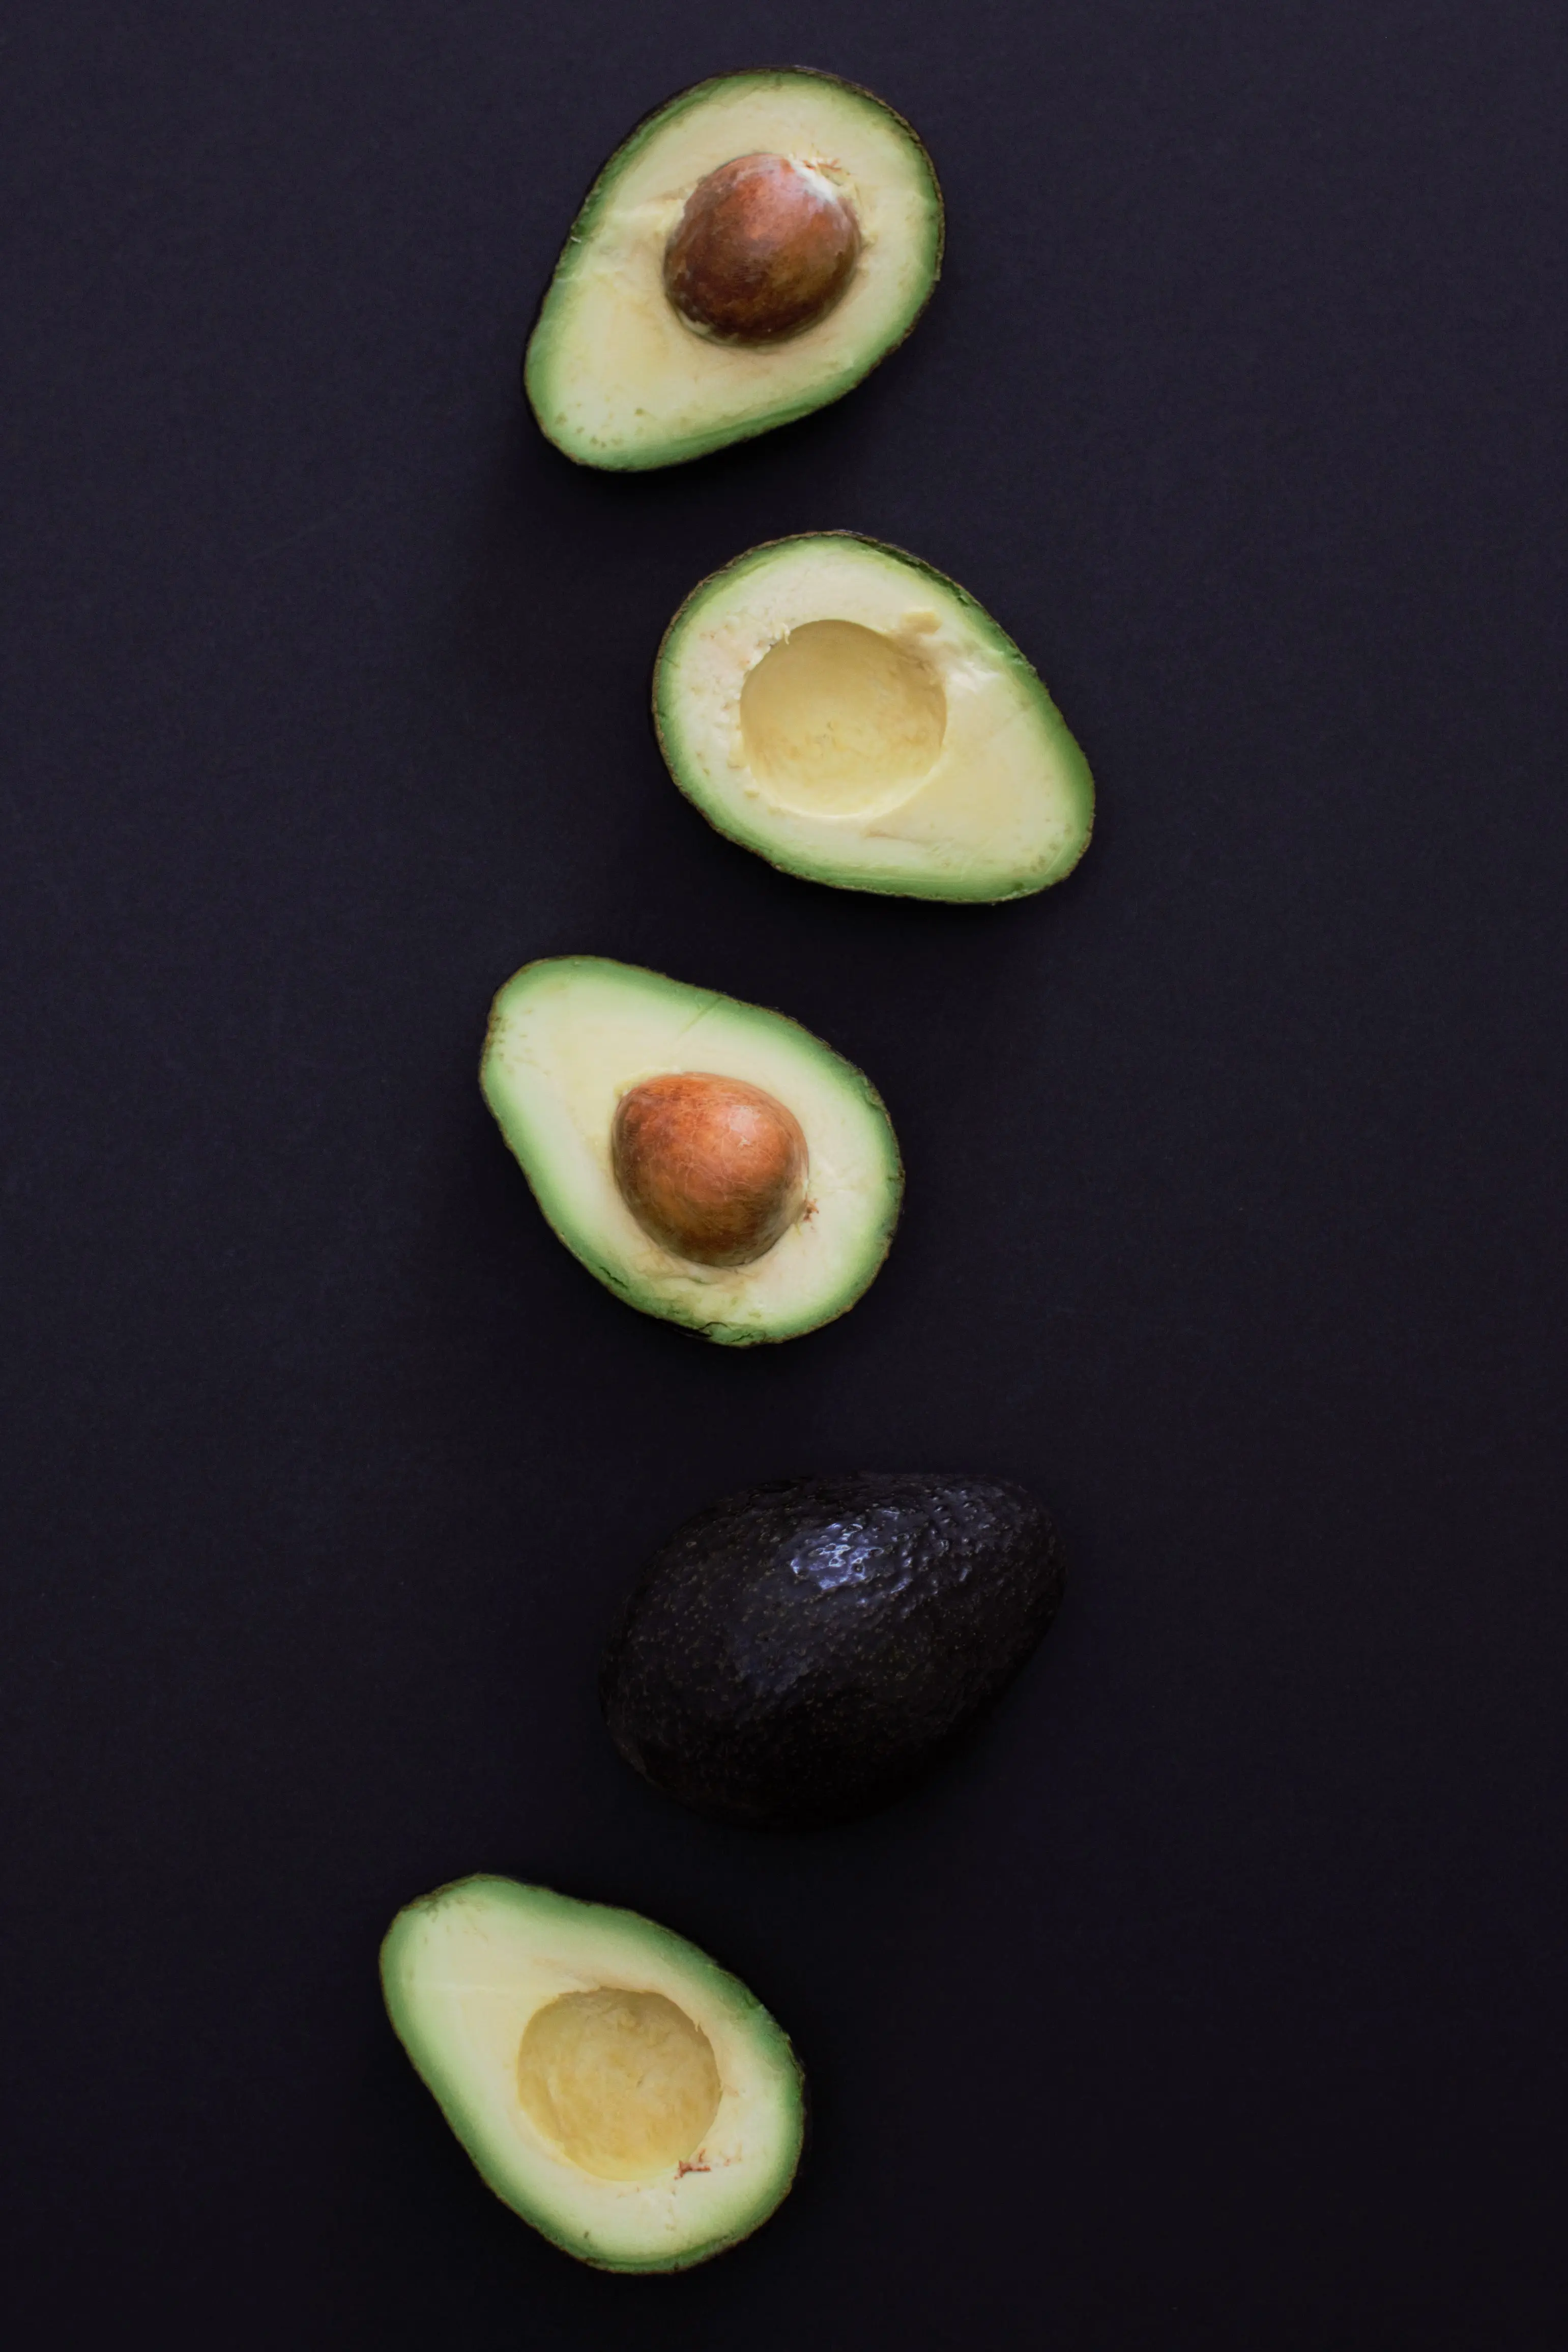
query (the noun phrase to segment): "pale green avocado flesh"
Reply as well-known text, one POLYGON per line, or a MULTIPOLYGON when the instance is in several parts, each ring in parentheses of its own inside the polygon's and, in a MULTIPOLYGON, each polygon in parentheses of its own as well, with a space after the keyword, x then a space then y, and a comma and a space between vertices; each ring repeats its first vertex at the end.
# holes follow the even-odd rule
POLYGON ((794 537, 754 549, 699 585, 676 614, 659 653, 653 682, 654 721, 671 776, 716 829, 788 871, 837 887, 952 900, 994 901, 1030 895, 1062 878, 1082 856, 1092 830, 1094 787, 1083 755, 1026 656, 973 598, 943 574, 900 551, 848 532, 794 537))
POLYGON ((636 470, 677 463, 789 422, 846 394, 910 331, 939 275, 943 232, 942 200, 929 160, 909 124, 870 93, 824 73, 792 69, 744 72, 711 79, 678 95, 644 121, 613 155, 592 186, 562 251, 529 341, 525 364, 525 390, 542 431, 572 460, 599 467, 636 470), (750 153, 779 154, 827 179, 854 213, 860 234, 859 257, 844 293, 824 317, 778 342, 749 347, 713 341, 690 327, 668 300, 664 279, 664 253, 692 192, 719 166, 750 153))
POLYGON ((608 959, 577 955, 525 965, 496 996, 480 1072, 485 1096, 551 1228, 590 1271, 627 1303, 723 1344, 744 1345, 800 1336, 845 1312, 870 1285, 886 1253, 899 1210, 903 1179, 897 1145, 882 1100, 863 1075, 800 1025, 776 1013, 608 959), (611 1137, 620 1098, 646 1080, 671 1073, 700 1073, 746 1082, 787 1108, 803 1131, 809 1161, 801 1212, 768 1250, 747 1265, 695 1265, 664 1247, 638 1223, 616 1183, 611 1137))
POLYGON ((703 2262, 748 2235, 775 2210, 792 2183, 803 2136, 803 2079, 786 2034, 747 1989, 685 1939, 634 1913, 483 1874, 442 1888, 400 1911, 382 1947, 382 1981, 392 2025, 483 2179, 504 2202, 562 2250, 595 2266, 623 2272, 674 2271, 703 2262))

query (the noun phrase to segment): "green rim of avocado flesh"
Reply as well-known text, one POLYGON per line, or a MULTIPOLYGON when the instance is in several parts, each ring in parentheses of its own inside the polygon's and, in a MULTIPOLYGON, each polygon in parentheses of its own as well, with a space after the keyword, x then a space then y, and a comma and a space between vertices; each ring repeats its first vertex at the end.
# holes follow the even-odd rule
POLYGON ((564 2252, 595 2267, 625 2273, 674 2272, 706 2261, 752 2233, 789 2191, 804 2133, 804 2079, 787 2036, 748 1989, 686 1939, 635 1913, 483 1874, 444 1886, 400 1911, 382 1946, 381 1976, 390 2022, 486 2184, 517 2215, 564 2252))
POLYGON ((670 622, 655 659, 653 693, 654 729, 672 779, 716 829, 787 872, 835 887, 967 903, 993 903, 1035 894, 1070 875, 1090 844, 1095 793, 1087 761, 1030 662, 973 595, 924 559, 856 532, 831 531, 785 538, 752 548, 697 584, 670 622))
POLYGON ((890 1118, 871 1080, 822 1041, 788 1016, 635 966, 591 956, 563 956, 528 964, 500 989, 493 1004, 480 1071, 482 1091, 552 1231, 593 1276, 629 1305, 722 1345, 747 1346, 800 1337, 847 1312, 872 1282, 887 1254, 902 1202, 903 1169, 890 1118), (696 1265, 669 1251, 640 1226, 618 1187, 612 1161, 612 1129, 622 1097, 649 1077, 682 1070, 738 1079, 768 1094, 800 1122, 810 1159, 801 1213, 771 1248, 752 1263, 730 1266, 696 1265))
POLYGON ((846 394, 909 335, 939 278, 944 238, 942 197, 928 154, 908 122, 871 92, 824 71, 766 68, 707 79, 678 94, 652 112, 614 152, 589 189, 546 290, 524 357, 524 390, 542 433, 574 463, 615 470, 641 470, 685 462, 793 421, 846 394), (664 250, 694 187, 720 164, 749 152, 775 152, 821 161, 855 208, 864 242, 844 295, 817 321, 775 343, 742 349, 705 339, 682 320, 664 293, 664 250))

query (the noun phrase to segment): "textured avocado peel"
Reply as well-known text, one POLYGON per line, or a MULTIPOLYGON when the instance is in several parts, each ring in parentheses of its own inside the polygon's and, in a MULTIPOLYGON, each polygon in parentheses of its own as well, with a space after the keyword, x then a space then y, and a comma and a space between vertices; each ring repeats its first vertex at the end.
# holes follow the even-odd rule
POLYGON ((857 1474, 779 1482, 727 1497, 688 1521, 656 1553, 626 1598, 608 1643, 601 1671, 601 1700, 612 1739, 628 1762, 664 1792, 713 1818, 756 1827, 802 1829, 855 1817, 899 1796, 956 1747, 1016 1675, 1056 1615, 1065 1576, 1061 1548, 1047 1513, 1023 1488, 999 1480, 922 1474, 857 1474))

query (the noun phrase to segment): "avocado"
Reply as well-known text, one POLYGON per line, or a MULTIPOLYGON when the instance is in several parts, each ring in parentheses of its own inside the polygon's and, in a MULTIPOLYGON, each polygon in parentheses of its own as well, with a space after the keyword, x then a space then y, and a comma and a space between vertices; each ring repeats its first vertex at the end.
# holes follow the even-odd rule
POLYGON ((559 2248, 597 2267, 623 2272, 674 2271, 699 2263, 747 2236, 775 2210, 791 2186, 803 2137, 803 2081, 788 2038, 751 1992, 687 1940, 636 1914, 497 1876, 475 1875, 441 1888, 400 1911, 382 1946, 382 1984, 393 2029, 482 2178, 503 2201, 559 2248))
POLYGON ((962 1475, 863 1474, 785 1480, 730 1496, 689 1519, 656 1552, 623 1603, 602 1658, 600 1693, 608 1727, 621 1754, 658 1789, 714 1819, 759 1827, 807 1828, 853 1817, 895 1797, 948 1751, 1011 1680, 1054 1618, 1065 1574, 1058 1540, 1043 1507, 1017 1485, 962 1475))
POLYGON ((595 180, 563 248, 527 349, 524 386, 541 431, 572 460, 601 468, 644 469, 684 461, 795 419, 848 393, 907 334, 928 299, 940 268, 943 205, 930 160, 908 123, 870 93, 824 72, 779 69, 741 72, 709 79, 673 98, 632 131, 595 180))
POLYGON ((790 873, 842 887, 950 900, 997 901, 1032 894, 1069 874, 1088 845, 1093 814, 1093 784, 1082 753, 1026 656, 973 598, 941 572, 897 549, 846 531, 789 538, 754 548, 698 585, 674 616, 657 657, 653 685, 654 726, 673 780, 718 831, 790 873))
POLYGON ((887 1112, 869 1080, 824 1044, 786 1016, 608 959, 570 955, 525 965, 495 997, 480 1073, 485 1096, 554 1232, 600 1280, 632 1305, 723 1344, 746 1345, 799 1336, 846 1311, 870 1285, 886 1253, 899 1210, 904 1177, 887 1112))

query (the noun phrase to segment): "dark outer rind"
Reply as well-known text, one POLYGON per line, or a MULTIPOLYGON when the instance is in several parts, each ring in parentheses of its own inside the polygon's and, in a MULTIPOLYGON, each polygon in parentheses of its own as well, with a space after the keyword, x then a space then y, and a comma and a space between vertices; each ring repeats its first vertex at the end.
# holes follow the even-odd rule
POLYGON ((543 437, 568 461, 592 470, 660 470, 664 466, 695 463, 722 448, 803 419, 852 393, 906 341, 923 318, 940 279, 946 251, 946 202, 930 152, 906 118, 868 87, 821 68, 796 66, 744 68, 685 87, 642 117, 595 174, 575 215, 566 240, 540 295, 525 342, 518 373, 525 401, 543 437), (809 402, 789 415, 750 422, 680 457, 642 464, 608 466, 565 447, 550 434, 538 414, 528 384, 528 354, 551 293, 574 244, 582 241, 596 208, 631 148, 643 142, 664 118, 724 82, 786 74, 834 84, 870 102, 893 119, 925 163, 936 202, 936 235, 929 280, 921 301, 900 333, 881 349, 860 374, 829 398, 809 402))
POLYGON ((1061 1549, 1046 1512, 1023 1488, 998 1480, 923 1474, 862 1474, 779 1483, 729 1496, 686 1522, 655 1555, 623 1603, 601 1664, 601 1695, 608 1727, 622 1754, 658 1789, 712 1818, 755 1826, 798 1829, 849 1818, 888 1801, 942 1758, 1009 1683, 1053 1620, 1065 1580, 1061 1549))
MULTIPOLYGON (((939 903, 976 905, 1012 903, 1054 887, 1075 872, 1092 840, 1095 809, 1092 772, 1083 760, 1091 788, 1090 812, 1072 860, 1035 883, 988 898, 963 894, 936 894, 904 882, 826 878, 772 854, 767 846, 727 827, 714 810, 687 788, 665 733, 660 704, 660 682, 668 648, 691 609, 721 580, 769 551, 804 541, 850 540, 889 556, 929 577, 963 606, 973 609, 994 636, 999 637, 1033 680, 1057 717, 1061 717, 1040 672, 1013 639, 972 593, 934 564, 894 543, 842 527, 823 531, 788 534, 755 544, 698 581, 683 600, 663 633, 653 659, 650 696, 653 733, 666 770, 676 787, 714 831, 779 871, 825 887, 850 889, 866 894, 919 897, 939 903)), ((1082 758, 1082 748, 1062 719, 1062 726, 1082 758)))

